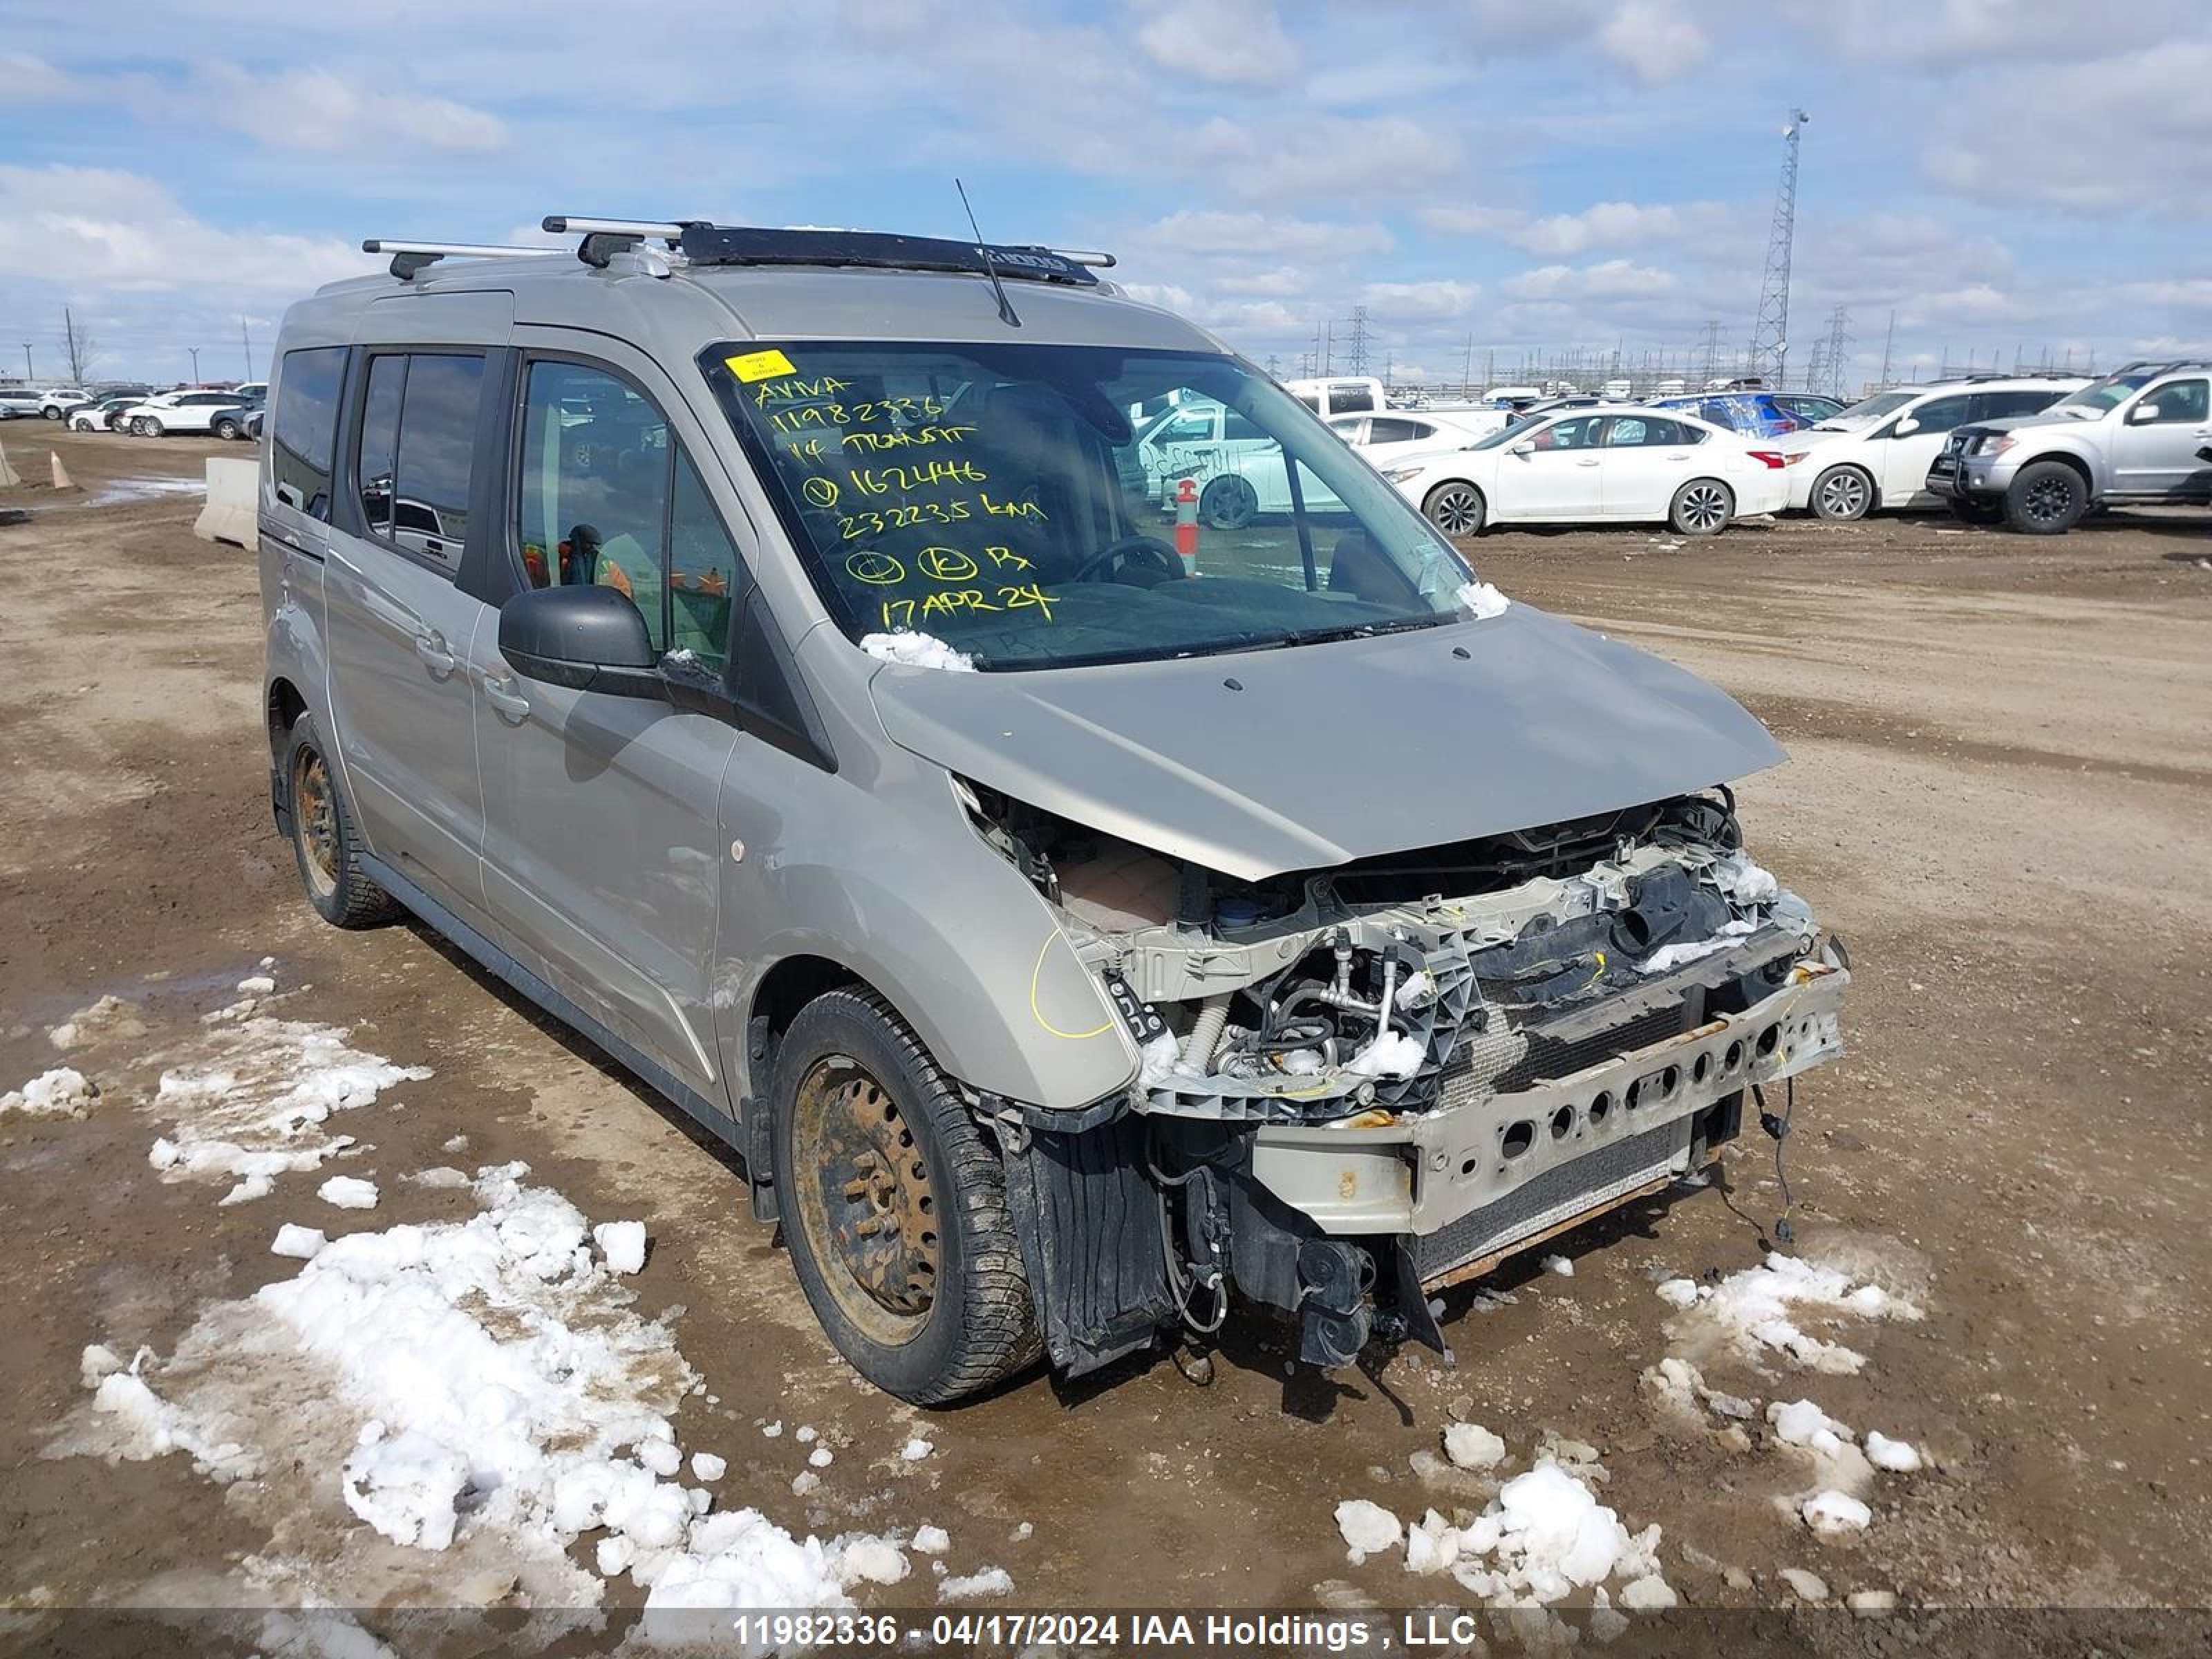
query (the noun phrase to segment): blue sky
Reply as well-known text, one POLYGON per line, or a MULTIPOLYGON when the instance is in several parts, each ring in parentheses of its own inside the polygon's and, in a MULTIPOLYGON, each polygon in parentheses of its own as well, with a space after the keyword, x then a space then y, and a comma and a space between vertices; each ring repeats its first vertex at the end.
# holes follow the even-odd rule
POLYGON ((1807 107, 1792 328, 1797 362, 1837 304, 1850 308, 1851 386, 1878 374, 1892 311, 1899 375, 1948 357, 2212 351, 2212 14, 2175 0, 1377 0, 1330 7, 1254 0, 954 0, 568 3, 568 0, 402 0, 287 12, 258 0, 183 0, 129 7, 11 0, 0 43, 0 352, 16 372, 27 339, 40 377, 60 378, 61 307, 70 305, 98 343, 97 374, 175 377, 242 373, 241 318, 261 369, 283 306, 320 281, 375 268, 356 248, 363 234, 510 241, 550 210, 961 233, 952 175, 964 176, 989 236, 1115 250, 1132 288, 1197 316, 1246 353, 1293 372, 1325 319, 1341 349, 1352 307, 1366 306, 1376 366, 1456 379, 1469 343, 1504 366, 1529 348, 1698 351, 1711 320, 1730 349, 1751 333, 1786 109, 1807 107))

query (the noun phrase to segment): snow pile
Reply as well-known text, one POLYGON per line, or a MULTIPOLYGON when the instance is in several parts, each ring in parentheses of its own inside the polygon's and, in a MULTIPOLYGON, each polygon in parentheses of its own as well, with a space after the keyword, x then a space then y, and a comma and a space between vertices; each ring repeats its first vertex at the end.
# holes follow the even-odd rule
POLYGON ((611 1272, 630 1276, 641 1271, 645 1263, 647 1239, 644 1224, 640 1221, 629 1220, 599 1224, 592 1229, 592 1236, 611 1272))
POLYGON ((1815 1533, 1825 1537, 1837 1537, 1863 1531, 1870 1523, 1872 1513, 1866 1504, 1839 1491, 1826 1490, 1805 1500, 1800 1510, 1804 1521, 1815 1533))
POLYGON ((30 1115, 63 1115, 80 1118, 98 1100, 100 1091, 80 1072, 71 1067, 57 1067, 27 1081, 21 1088, 0 1096, 0 1115, 15 1112, 30 1115))
POLYGON ((1478 580, 1463 584, 1455 590, 1454 597, 1459 606, 1471 612, 1474 620, 1486 620, 1502 614, 1509 608, 1510 601, 1490 583, 1478 580))
POLYGON ((130 1038, 143 1035, 146 1028, 135 1006, 113 994, 105 994, 48 1032, 48 1041, 58 1049, 68 1050, 105 1040, 130 1038))
POLYGON ((909 1462, 921 1461, 928 1457, 934 1449, 933 1443, 926 1438, 917 1436, 909 1439, 902 1449, 901 1455, 902 1460, 909 1462))
POLYGON ((1868 1461, 1876 1468, 1898 1474, 1920 1471, 1923 1464, 1923 1455, 1917 1448, 1910 1443, 1892 1438, 1877 1431, 1869 1431, 1865 1437, 1863 1450, 1868 1461))
MULTIPOLYGON (((291 1505, 271 1526, 296 1539, 328 1524, 329 1472, 349 1512, 391 1541, 453 1559, 424 1595, 434 1601, 489 1569, 526 1599, 596 1602, 602 1587, 568 1563, 567 1547, 593 1532, 601 1576, 627 1572, 655 1608, 698 1607, 846 1607, 853 1583, 895 1582, 894 1548, 798 1540, 752 1509, 714 1515, 711 1494, 673 1480, 683 1466, 671 1419, 681 1398, 699 1385, 665 1325, 640 1319, 622 1282, 593 1258, 586 1218, 557 1193, 523 1185, 526 1165, 484 1169, 474 1184, 483 1210, 465 1222, 398 1225, 326 1242, 294 1277, 207 1311, 151 1382, 103 1350, 86 1352, 92 1409, 52 1449, 143 1457, 184 1449, 204 1472, 227 1481, 258 1473, 247 1503, 291 1505)), ((369 1601, 356 1577, 316 1593, 369 1601)), ((701 1454, 692 1467, 702 1480, 721 1472, 720 1461, 701 1454)))
POLYGON ((915 1528, 910 1546, 916 1553, 933 1555, 942 1555, 950 1549, 949 1535, 944 1528, 933 1525, 925 1524, 915 1528))
POLYGON ((376 1207, 380 1194, 374 1181, 352 1176, 333 1176, 325 1181, 318 1188, 318 1196, 331 1206, 343 1209, 368 1210, 376 1207))
POLYGON ((270 1246, 271 1253, 280 1256, 304 1261, 311 1259, 325 1247, 328 1241, 323 1231, 287 1222, 280 1226, 270 1246))
POLYGON ((1806 1447, 1816 1453, 1834 1455, 1852 1438, 1851 1430, 1830 1417, 1814 1401, 1802 1399, 1793 1402, 1770 1402, 1765 1416, 1778 1440, 1784 1443, 1806 1447))
POLYGON ((1455 1467, 1481 1471, 1493 1468, 1505 1458, 1506 1446, 1502 1438, 1482 1426, 1470 1423, 1453 1423, 1443 1430, 1443 1443, 1446 1455, 1455 1467))
POLYGON ((1014 1586, 1011 1577, 1003 1568, 994 1565, 972 1575, 944 1577, 939 1583, 939 1600, 947 1601, 963 1601, 1011 1595, 1014 1586))
POLYGON ((323 1134, 320 1128, 331 1114, 372 1105, 389 1087, 431 1076, 428 1068, 396 1066, 381 1056, 349 1047, 347 1029, 258 1015, 244 1015, 213 1024, 179 1062, 162 1073, 153 1105, 174 1121, 169 1133, 156 1140, 149 1157, 154 1168, 181 1176, 225 1176, 236 1182, 222 1201, 237 1203, 267 1194, 277 1174, 313 1169, 352 1143, 351 1136, 323 1134))
POLYGON ((690 1456, 690 1464, 694 1478, 702 1482, 720 1480, 726 1472, 726 1460, 717 1455, 703 1452, 696 1452, 690 1456))
POLYGON ((1354 1565, 1362 1563, 1369 1556, 1394 1548, 1404 1536, 1403 1528, 1394 1513, 1364 1498, 1340 1501, 1334 1510, 1335 1522, 1354 1565))
POLYGON ((921 632, 872 633, 863 637, 860 646, 865 653, 888 662, 950 672, 975 672, 973 657, 957 650, 934 636, 921 632))
POLYGON ((1559 1276, 1572 1277, 1576 1272, 1573 1261, 1562 1255, 1553 1254, 1543 1258, 1541 1264, 1544 1270, 1559 1276))
POLYGON ((1749 1358, 1776 1352, 1808 1369, 1835 1375, 1856 1375, 1865 1364, 1864 1356, 1844 1346, 1808 1334, 1794 1322, 1799 1310, 1872 1319, 1917 1320, 1923 1316, 1914 1304, 1870 1283, 1855 1285, 1848 1274, 1776 1253, 1759 1267, 1741 1271, 1714 1285, 1693 1286, 1686 1299, 1680 1287, 1689 1281, 1670 1279, 1657 1288, 1662 1298, 1684 1310, 1675 1325, 1701 1328, 1749 1358))

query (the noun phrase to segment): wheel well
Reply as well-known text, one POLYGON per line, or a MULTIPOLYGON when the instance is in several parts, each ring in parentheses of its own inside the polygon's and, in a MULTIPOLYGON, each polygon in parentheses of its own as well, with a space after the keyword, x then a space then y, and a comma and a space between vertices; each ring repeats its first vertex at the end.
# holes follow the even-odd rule
POLYGON ((265 720, 272 754, 280 749, 294 723, 307 710, 304 698, 288 679, 280 678, 269 687, 265 704, 265 720))
POLYGON ((1475 495, 1483 504, 1486 512, 1486 496, 1481 489, 1468 480, 1458 478, 1447 478, 1440 481, 1425 493, 1423 498, 1424 506, 1444 490, 1455 488, 1462 489, 1475 495))
POLYGON ((2062 450, 2039 454, 2021 464, 2013 475, 2015 479, 2030 466, 2046 462, 2055 462, 2066 465, 2081 477, 2086 492, 2094 493, 2094 481, 2087 464, 2075 455, 2062 450))
POLYGON ((860 975, 827 957, 801 955, 783 958, 769 971, 755 991, 747 1030, 749 1060, 757 1079, 773 1059, 775 1046, 799 1013, 811 1002, 829 991, 845 986, 875 991, 860 975))

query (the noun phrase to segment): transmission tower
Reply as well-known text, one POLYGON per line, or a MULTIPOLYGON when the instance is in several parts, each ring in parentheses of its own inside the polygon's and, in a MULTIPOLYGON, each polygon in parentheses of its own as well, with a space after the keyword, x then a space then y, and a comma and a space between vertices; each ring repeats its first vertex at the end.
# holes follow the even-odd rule
POLYGON ((1368 331, 1368 312, 1363 305, 1352 307, 1350 321, 1350 340, 1346 349, 1347 373, 1353 375, 1364 375, 1367 370, 1368 331))
POLYGON ((1771 374, 1773 385, 1783 385, 1789 349, 1789 309, 1801 134, 1810 116, 1802 109, 1793 108, 1783 132, 1785 148, 1765 260, 1759 312, 1750 347, 1751 367, 1754 372, 1771 374))
POLYGON ((1825 338, 1820 348, 1820 364, 1826 377, 1823 388, 1838 396, 1845 396, 1846 374, 1845 354, 1854 337, 1848 331, 1850 314, 1846 307, 1838 304, 1832 310, 1825 338))

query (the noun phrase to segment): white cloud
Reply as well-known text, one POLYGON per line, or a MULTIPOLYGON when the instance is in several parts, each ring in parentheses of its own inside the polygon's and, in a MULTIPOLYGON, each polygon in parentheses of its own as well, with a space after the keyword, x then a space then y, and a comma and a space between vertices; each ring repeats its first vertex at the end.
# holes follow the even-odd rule
POLYGON ((507 127, 498 118, 461 103, 411 90, 374 88, 357 84, 322 68, 290 69, 262 76, 228 63, 204 65, 177 98, 195 117, 237 131, 273 148, 321 151, 348 150, 362 145, 398 143, 447 153, 498 150, 508 143, 507 127))
POLYGON ((1253 128, 1220 116, 1209 120, 1194 135, 1191 145, 1200 177, 1210 172, 1237 194, 1278 202, 1352 198, 1366 199, 1407 197, 1458 167, 1462 151, 1457 136, 1443 125, 1393 115, 1367 118, 1300 116, 1253 128))
POLYGON ((1420 220, 1434 230, 1492 238, 1542 257, 1566 259, 1601 247, 1633 246, 1717 235, 1729 228, 1731 214, 1718 203, 1651 205, 1607 200, 1577 212, 1534 216, 1516 209, 1442 205, 1420 210, 1420 220))
POLYGON ((1675 287, 1677 279, 1671 272, 1618 258, 1578 267, 1553 264, 1526 270, 1508 281, 1507 289, 1517 297, 1530 300, 1602 300, 1641 299, 1668 292, 1675 287))
POLYGON ((1376 321, 1386 324, 1401 321, 1431 321, 1464 316, 1483 292, 1479 284, 1451 280, 1432 280, 1419 282, 1381 282, 1367 283, 1362 290, 1362 300, 1376 321))
POLYGON ((161 186, 139 175, 117 170, 58 166, 34 168, 0 165, 0 222, 11 229, 0 241, 0 275, 67 287, 137 291, 200 289, 230 295, 297 296, 323 282, 373 272, 375 263, 341 238, 217 228, 191 214, 161 186))
POLYGON ((1153 61, 1174 73, 1214 83, 1254 85, 1277 83, 1294 75, 1299 56, 1268 0, 1149 0, 1147 21, 1137 30, 1136 43, 1153 61))
POLYGON ((1247 296, 1283 298, 1303 295, 1311 287, 1309 273, 1290 266, 1279 266, 1269 270, 1225 274, 1217 278, 1212 285, 1221 293, 1247 296))
POLYGON ((1131 240, 1160 257, 1189 258, 1236 258, 1306 261, 1333 260, 1389 251, 1394 244, 1389 233, 1378 224, 1321 222, 1254 212, 1189 210, 1175 212, 1140 229, 1131 240))
POLYGON ((1711 52, 1711 42, 1674 0, 1626 0, 1599 31, 1598 40, 1602 50, 1646 83, 1655 84, 1676 79, 1702 62, 1711 52))

